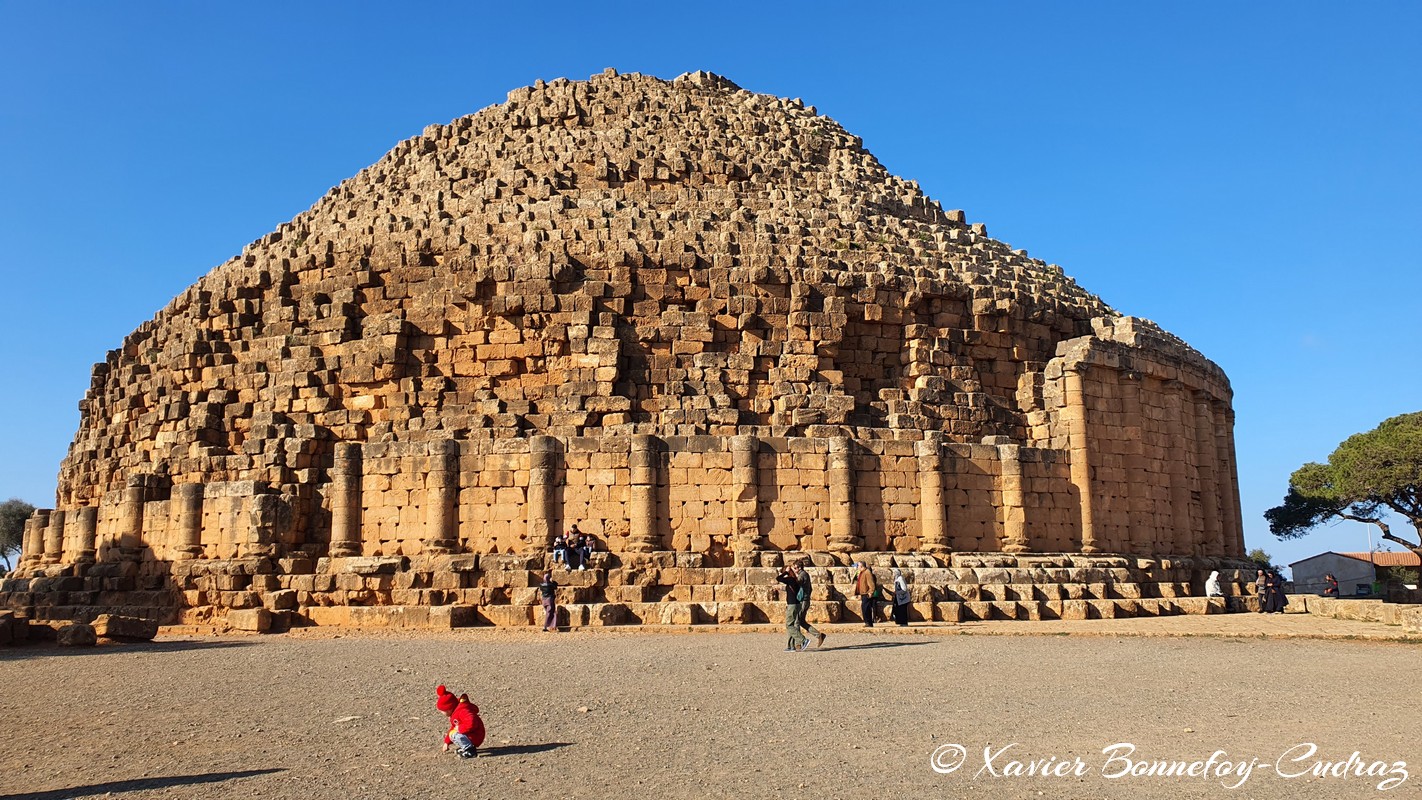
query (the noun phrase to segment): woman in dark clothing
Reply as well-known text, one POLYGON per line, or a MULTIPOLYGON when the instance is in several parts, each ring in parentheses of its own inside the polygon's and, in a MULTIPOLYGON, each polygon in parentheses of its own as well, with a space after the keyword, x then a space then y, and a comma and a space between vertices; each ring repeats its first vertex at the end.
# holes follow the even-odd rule
POLYGON ((1264 612, 1269 613, 1283 613, 1287 602, 1284 594, 1282 577, 1276 571, 1270 571, 1266 574, 1265 583, 1264 612))

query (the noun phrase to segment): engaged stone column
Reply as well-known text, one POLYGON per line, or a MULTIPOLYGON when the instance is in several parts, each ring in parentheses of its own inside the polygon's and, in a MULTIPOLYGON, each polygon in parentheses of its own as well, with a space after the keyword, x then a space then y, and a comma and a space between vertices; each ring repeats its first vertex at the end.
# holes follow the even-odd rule
POLYGON ((631 552, 652 552, 662 549, 658 529, 656 488, 657 489, 658 456, 656 439, 649 435, 636 435, 631 438, 630 465, 630 529, 626 549, 631 552))
POLYGON ((737 552, 751 552, 764 547, 759 528, 759 505, 758 500, 759 480, 756 462, 759 449, 759 440, 753 435, 739 435, 731 438, 732 466, 732 478, 734 489, 732 551, 737 552))
POLYGON ((97 523, 98 507, 82 507, 75 512, 76 537, 78 545, 78 552, 76 556, 76 563, 92 563, 96 560, 97 552, 97 523))
POLYGON ((49 515, 48 522, 44 530, 44 551, 42 561, 44 565, 58 564, 62 562, 63 550, 63 543, 66 514, 60 510, 54 510, 49 515))
POLYGON ((920 548, 926 552, 940 555, 949 553, 951 549, 946 512, 946 499, 943 475, 943 437, 941 433, 931 432, 915 445, 920 493, 919 513, 920 523, 920 548))
POLYGON ((1066 405, 1062 414, 1067 427, 1071 460, 1070 467, 1071 482, 1078 492, 1081 516, 1081 552, 1087 554, 1099 553, 1096 541, 1092 477, 1084 389, 1084 371, 1090 368, 1083 364, 1065 373, 1065 393, 1066 405))
POLYGON ((1190 502, 1191 496, 1187 470, 1187 456, 1192 447, 1185 434, 1184 419, 1187 414, 1193 417, 1193 408, 1185 387, 1179 381, 1168 381, 1164 385, 1167 400, 1174 400, 1167 407, 1167 429, 1169 440, 1169 462, 1168 467, 1171 516, 1174 523, 1171 545, 1174 549, 1165 552, 1179 554, 1193 554, 1196 537, 1191 515, 1190 502))
POLYGON ((1223 473, 1218 481, 1221 489, 1220 505, 1224 510, 1226 556, 1243 558, 1246 551, 1243 536, 1234 435, 1234 412, 1221 404, 1215 411, 1217 422, 1216 429, 1219 446, 1218 462, 1223 473))
POLYGON ((556 496, 557 466, 557 453, 556 440, 551 436, 538 435, 530 438, 530 461, 527 503, 527 535, 523 547, 524 553, 538 553, 550 549, 557 519, 556 496))
POLYGON ((331 474, 331 504, 332 518, 331 539, 329 554, 333 557, 358 556, 361 552, 361 515, 362 503, 361 492, 363 452, 361 444, 352 442, 340 442, 335 445, 333 466, 331 474))
POLYGON ((1200 485, 1201 510, 1203 519, 1202 536, 1197 554, 1218 556, 1224 553, 1219 505, 1219 491, 1216 472, 1217 445, 1209 396, 1198 392, 1195 396, 1197 458, 1197 472, 1200 485))
POLYGON ((120 559, 137 559, 141 553, 143 545, 143 526, 144 504, 146 500, 147 475, 132 475, 127 479, 121 500, 118 535, 116 544, 120 559))
POLYGON ((1125 448, 1125 465, 1127 472, 1129 533, 1127 538, 1129 550, 1132 554, 1143 556, 1152 554, 1154 537, 1154 526, 1151 513, 1151 504, 1147 491, 1151 484, 1147 477, 1145 453, 1145 439, 1146 421, 1143 415, 1141 403, 1142 379, 1140 373, 1123 373, 1121 384, 1122 409, 1125 422, 1124 431, 1127 437, 1125 448))
POLYGON ((1024 498, 1020 446, 1008 444, 998 444, 997 449, 1000 471, 999 488, 1002 499, 1004 539, 1003 552, 1012 553, 1028 552, 1031 548, 1026 535, 1024 498))
POLYGON ((25 566, 37 566, 41 563, 44 553, 44 532, 48 525, 50 511, 46 509, 36 509, 25 522, 22 544, 21 564, 25 566))
POLYGON ((426 527, 423 552, 438 554, 455 552, 458 544, 458 530, 459 452, 458 443, 452 440, 437 440, 429 444, 428 471, 426 475, 426 527))
POLYGON ((843 436, 829 439, 828 470, 830 505, 830 534, 827 545, 828 550, 834 552, 852 552, 862 549, 862 541, 856 530, 854 508, 854 481, 850 440, 843 436))
POLYGON ((173 488, 172 501, 176 532, 178 537, 174 551, 179 559, 189 559, 199 557, 204 551, 201 539, 202 520, 204 497, 204 486, 199 483, 179 484, 173 488))

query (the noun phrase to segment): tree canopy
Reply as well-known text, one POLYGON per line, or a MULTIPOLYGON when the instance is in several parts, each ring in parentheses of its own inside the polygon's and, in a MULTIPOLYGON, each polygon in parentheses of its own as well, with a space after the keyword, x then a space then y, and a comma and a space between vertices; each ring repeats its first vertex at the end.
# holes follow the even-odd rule
POLYGON ((12 567, 11 556, 18 553, 21 549, 25 522, 34 511, 34 506, 17 498, 12 498, 0 504, 0 560, 3 560, 7 571, 12 567))
POLYGON ((1386 419, 1374 430, 1352 436, 1339 445, 1324 464, 1313 462, 1305 464, 1291 475, 1284 503, 1265 512, 1272 533, 1281 539, 1300 538, 1322 523, 1336 519, 1350 520, 1374 525, 1380 529, 1382 537, 1422 553, 1422 411, 1386 419), (1388 512, 1399 514, 1413 526, 1417 538, 1411 541, 1393 533, 1386 521, 1388 512))

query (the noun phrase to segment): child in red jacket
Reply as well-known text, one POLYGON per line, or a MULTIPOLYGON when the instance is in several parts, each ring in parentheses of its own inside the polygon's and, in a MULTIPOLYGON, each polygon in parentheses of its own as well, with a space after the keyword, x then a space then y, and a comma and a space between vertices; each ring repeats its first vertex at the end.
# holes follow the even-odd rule
POLYGON ((457 698, 441 684, 437 689, 437 708, 448 716, 450 725, 443 741, 443 751, 448 752, 453 743, 460 758, 473 758, 477 756, 477 749, 485 739, 485 727, 479 715, 478 707, 471 703, 466 694, 457 698))

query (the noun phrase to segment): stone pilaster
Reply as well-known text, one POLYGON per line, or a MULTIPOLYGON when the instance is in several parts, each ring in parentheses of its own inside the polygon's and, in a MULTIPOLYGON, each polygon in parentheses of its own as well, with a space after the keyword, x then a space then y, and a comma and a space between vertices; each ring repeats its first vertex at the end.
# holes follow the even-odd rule
POLYGON ((29 567, 39 566, 42 561, 44 553, 44 532, 48 525, 50 510, 46 509, 36 509, 25 522, 22 544, 21 565, 29 567))
POLYGON ((1026 530, 1022 467, 1020 445, 1000 444, 996 446, 999 462, 998 486, 1000 495, 1003 529, 1003 553, 1023 553, 1031 550, 1026 530))
POLYGON ((458 496, 460 475, 458 442, 446 439, 429 442, 428 470, 425 477, 425 534, 422 549, 425 553, 441 554, 455 552, 458 547, 458 496))
POLYGON ((144 541, 143 527, 144 509, 147 496, 148 475, 141 475, 128 476, 123 492, 119 513, 119 524, 116 544, 119 557, 124 560, 138 559, 142 551, 144 541))
POLYGON ((1081 524, 1081 552, 1087 554, 1099 553, 1096 536, 1093 493, 1094 489, 1091 462, 1091 451, 1088 432, 1083 373, 1089 369, 1089 365, 1081 364, 1065 372, 1065 406, 1062 413, 1068 432, 1070 456, 1070 480, 1078 494, 1081 524))
POLYGON ((329 554, 333 557, 359 556, 362 551, 361 530, 363 453, 362 444, 351 442, 336 443, 331 477, 331 505, 332 521, 329 554))
POLYGON ((920 548, 926 552, 940 555, 949 553, 951 549, 946 510, 946 499, 943 470, 943 437, 941 433, 931 432, 915 445, 918 468, 918 477, 920 493, 919 513, 920 519, 920 548))
POLYGON ((556 493, 558 461, 557 440, 550 436, 540 435, 531 437, 529 441, 530 452, 528 498, 526 511, 527 521, 527 534, 522 548, 525 553, 538 553, 548 550, 557 531, 558 514, 556 493))
POLYGON ((759 480, 757 462, 760 441, 753 435, 738 435, 731 438, 730 443, 732 458, 732 479, 734 487, 732 551, 740 553, 755 551, 765 546, 759 527, 759 480))
POLYGON ((1143 415, 1141 402, 1142 378, 1138 372, 1122 373, 1120 384, 1125 437, 1125 466, 1127 471, 1128 511, 1129 532, 1126 545, 1132 554, 1143 556, 1152 555, 1154 536, 1154 522, 1150 511, 1151 505, 1148 488, 1152 483, 1148 480, 1145 453, 1146 420, 1143 415))
POLYGON ((1219 482, 1221 486, 1220 506, 1224 510, 1226 555, 1242 559, 1246 552, 1242 526, 1234 432, 1235 417, 1233 411, 1222 405, 1216 409, 1217 433, 1221 450, 1219 461, 1222 472, 1219 482))
POLYGON ((1213 416, 1209 397, 1203 393, 1198 393, 1194 396, 1196 416, 1197 470, 1202 518, 1202 529, 1196 554, 1218 556, 1224 554, 1216 463, 1218 456, 1213 416))
POLYGON ((77 529, 76 538, 78 550, 76 556, 76 563, 92 563, 96 560, 97 552, 97 521, 98 507, 89 506, 78 509, 74 513, 74 523, 77 529))
POLYGON ((833 552, 852 552, 862 549, 863 542, 856 529, 854 507, 854 475, 850 439, 843 437, 834 437, 829 440, 828 455, 828 474, 830 505, 830 534, 826 548, 833 552))
POLYGON ((50 513, 47 525, 44 530, 44 551, 42 559, 42 563, 46 565, 60 564, 63 559, 63 546, 66 518, 65 512, 61 510, 55 510, 50 513))
POLYGON ((202 555, 204 550, 201 536, 204 498, 204 486, 199 483, 188 483, 175 486, 172 493, 172 511, 178 540, 173 550, 178 559, 191 559, 202 555))
POLYGON ((663 549, 659 529, 657 509, 657 493, 659 457, 657 440, 649 435, 636 435, 631 438, 630 471, 629 535, 626 549, 631 552, 653 552, 663 549))
POLYGON ((1193 554, 1196 539, 1191 512, 1191 494, 1188 469, 1189 453, 1194 447, 1186 433, 1185 418, 1194 416, 1193 406, 1187 389, 1178 381, 1166 381, 1163 388, 1164 396, 1167 403, 1167 433, 1169 442, 1168 473, 1172 527, 1170 540, 1164 553, 1179 554, 1193 554))

